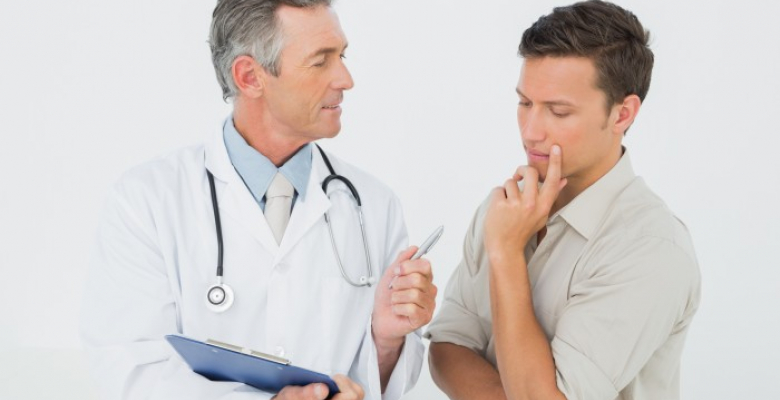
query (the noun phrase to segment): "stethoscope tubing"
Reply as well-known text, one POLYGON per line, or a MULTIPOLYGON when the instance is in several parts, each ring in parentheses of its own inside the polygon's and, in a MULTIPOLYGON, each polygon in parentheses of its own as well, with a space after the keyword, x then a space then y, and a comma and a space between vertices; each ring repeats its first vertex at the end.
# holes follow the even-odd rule
POLYGON ((215 187, 214 179, 212 173, 207 170, 211 196, 217 238, 218 248, 217 275, 218 283, 221 284, 223 273, 223 259, 224 249, 221 224, 221 221, 215 187))
POLYGON ((340 175, 336 174, 328 158, 320 146, 315 144, 323 159, 329 171, 330 175, 323 180, 322 187, 323 192, 327 195, 327 189, 329 184, 333 181, 339 181, 346 185, 351 193, 357 205, 357 209, 367 268, 368 276, 363 276, 356 284, 346 273, 341 258, 337 249, 328 211, 325 214, 325 220, 328 228, 333 251, 343 278, 351 285, 355 287, 360 287, 365 286, 370 287, 374 282, 373 271, 367 237, 365 230, 364 219, 362 209, 362 203, 358 192, 354 185, 347 178, 340 175))
MULTIPOLYGON (((371 287, 375 282, 373 275, 373 270, 362 208, 362 202, 356 188, 346 177, 336 174, 328 158, 320 146, 315 144, 321 155, 323 160, 327 167, 330 174, 323 180, 322 189, 326 196, 328 195, 327 189, 329 184, 334 181, 338 181, 347 186, 356 203, 361 234, 366 262, 367 276, 361 276, 357 283, 347 275, 337 248, 330 219, 329 212, 325 212, 324 218, 327 226, 333 251, 341 273, 346 282, 355 287, 371 287)), ((207 295, 207 304, 214 312, 223 312, 233 304, 233 291, 229 286, 223 283, 223 276, 224 270, 223 266, 224 248, 221 221, 213 174, 207 169, 207 173, 215 222, 215 226, 218 248, 217 273, 217 284, 208 288, 207 295)))

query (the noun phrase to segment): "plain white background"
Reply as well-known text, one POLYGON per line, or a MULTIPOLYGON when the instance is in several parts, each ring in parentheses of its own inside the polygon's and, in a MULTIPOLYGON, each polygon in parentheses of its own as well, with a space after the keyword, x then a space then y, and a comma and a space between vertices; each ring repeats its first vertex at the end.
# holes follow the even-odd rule
MULTIPOLYGON (((203 140, 231 108, 222 102, 206 43, 213 1, 154 1, 112 2, 89 0, 3 3, 0 13, 0 234, 0 269, 3 283, 0 292, 0 397, 7 399, 59 398, 80 399, 94 397, 80 353, 77 329, 83 283, 97 219, 107 190, 124 170, 151 158, 203 140)), ((631 150, 635 169, 688 225, 696 245, 703 278, 703 303, 690 332, 682 364, 682 394, 685 399, 774 398, 780 370, 780 311, 780 205, 777 114, 780 107, 780 26, 775 19, 780 7, 766 0, 655 2, 634 0, 619 3, 636 13, 652 34, 656 63, 650 93, 625 143, 631 150)), ((377 176, 393 187, 404 204, 411 242, 419 244, 434 227, 443 223, 447 230, 430 257, 435 269, 435 282, 442 290, 459 259, 463 235, 474 210, 492 187, 501 183, 524 160, 515 119, 516 97, 514 90, 521 63, 514 53, 523 30, 561 1, 379 1, 341 0, 335 5, 350 43, 347 62, 357 84, 345 99, 342 134, 321 145, 377 176)), ((426 367, 409 399, 441 399, 426 367)))

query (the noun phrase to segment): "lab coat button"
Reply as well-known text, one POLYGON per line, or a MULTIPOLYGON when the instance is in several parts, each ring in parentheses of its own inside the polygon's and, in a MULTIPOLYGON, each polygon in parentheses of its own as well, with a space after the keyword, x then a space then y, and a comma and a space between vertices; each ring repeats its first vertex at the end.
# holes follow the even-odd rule
POLYGON ((278 357, 284 357, 285 353, 285 351, 283 347, 281 346, 276 346, 274 350, 274 355, 278 357))

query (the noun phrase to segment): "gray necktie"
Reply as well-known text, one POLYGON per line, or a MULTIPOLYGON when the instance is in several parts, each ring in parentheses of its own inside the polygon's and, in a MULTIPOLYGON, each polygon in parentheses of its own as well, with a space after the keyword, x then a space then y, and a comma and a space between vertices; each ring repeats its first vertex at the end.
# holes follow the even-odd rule
POLYGON ((277 172, 266 193, 265 216, 278 245, 281 242, 284 232, 289 221, 294 190, 292 185, 281 173, 277 172))

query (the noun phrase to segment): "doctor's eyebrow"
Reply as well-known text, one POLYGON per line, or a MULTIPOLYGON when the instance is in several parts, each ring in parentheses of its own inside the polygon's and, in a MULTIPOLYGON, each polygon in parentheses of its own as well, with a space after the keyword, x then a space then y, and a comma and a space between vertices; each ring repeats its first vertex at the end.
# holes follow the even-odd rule
MULTIPOLYGON (((576 107, 574 106, 576 105, 569 101, 563 100, 553 100, 549 101, 545 101, 541 102, 542 104, 550 106, 563 106, 576 107)), ((519 88, 516 88, 516 93, 520 96, 527 99, 528 97, 521 92, 519 88)))
POLYGON ((318 50, 310 55, 305 59, 311 59, 317 57, 321 55, 326 55, 336 53, 342 54, 347 48, 349 43, 347 43, 340 49, 336 47, 327 47, 318 49, 318 50))

